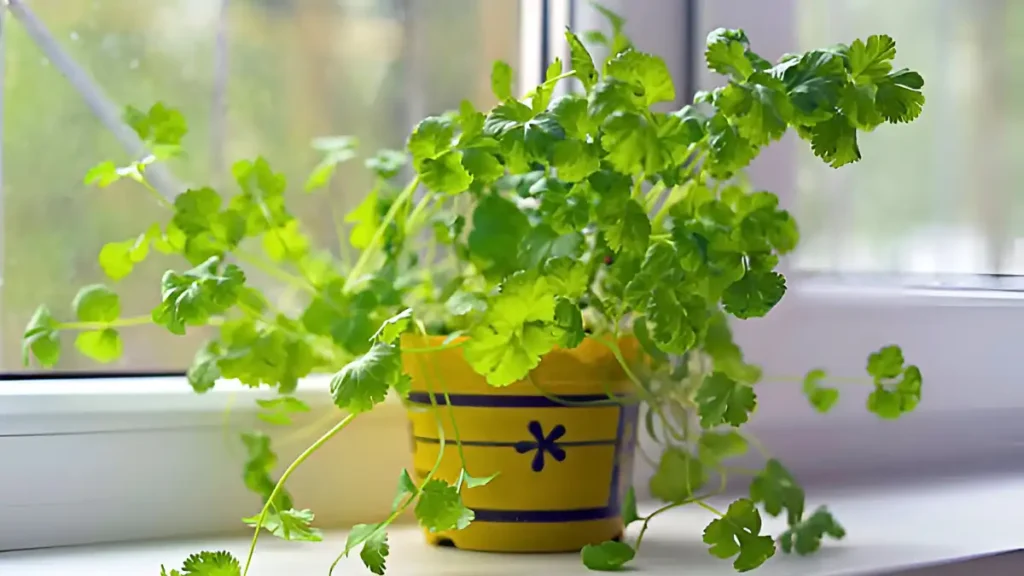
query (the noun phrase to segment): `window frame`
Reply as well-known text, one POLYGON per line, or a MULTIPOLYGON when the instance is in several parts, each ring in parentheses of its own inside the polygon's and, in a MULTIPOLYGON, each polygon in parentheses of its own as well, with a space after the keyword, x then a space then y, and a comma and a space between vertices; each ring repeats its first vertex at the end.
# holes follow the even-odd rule
MULTIPOLYGON (((764 319, 735 323, 736 336, 751 361, 763 364, 767 378, 758 388, 760 406, 750 429, 807 482, 883 481, 894 475, 971 466, 989 469, 1024 461, 1024 389, 1014 389, 1011 359, 1015 320, 1024 320, 1024 294, 847 288, 789 270, 791 290, 777 310, 764 319), (821 365, 842 376, 859 374, 868 351, 898 341, 926 375, 924 398, 916 413, 898 423, 880 423, 862 408, 867 387, 840 386, 844 396, 833 415, 818 416, 801 396, 799 382, 773 380, 778 374, 798 375, 821 365)), ((182 376, 75 379, 57 376, 45 380, 5 381, 0 388, 0 462, 14 462, 15 473, 0 475, 0 550, 230 532, 244 528, 238 521, 257 504, 240 482, 240 445, 222 441, 256 424, 254 400, 263 394, 226 381, 205 395, 194 395, 182 376)), ((303 467, 292 486, 301 506, 315 510, 324 525, 372 521, 390 506, 395 472, 410 462, 404 409, 397 401, 388 402, 361 419, 364 432, 343 435, 303 467), (344 465, 359 461, 358 471, 344 465)), ((693 95, 702 55, 696 0, 608 1, 606 5, 623 13, 640 47, 664 55, 679 85, 680 102, 693 95)), ((563 26, 590 27, 599 21, 589 3, 581 0, 521 0, 521 86, 529 86, 543 76, 548 59, 565 54, 543 51, 543 46, 560 46, 563 26)), ((323 418, 336 411, 329 400, 325 376, 303 380, 298 394, 314 408, 304 431, 278 450, 280 462, 287 462, 324 429, 323 418)), ((764 153, 752 170, 756 182, 779 193, 784 204, 792 203, 793 178, 787 142, 764 153)), ((637 458, 636 484, 642 496, 652 470, 637 458)), ((750 35, 772 42, 772 20, 750 35)), ((792 9, 794 0, 781 0, 770 8, 775 15, 792 9)))

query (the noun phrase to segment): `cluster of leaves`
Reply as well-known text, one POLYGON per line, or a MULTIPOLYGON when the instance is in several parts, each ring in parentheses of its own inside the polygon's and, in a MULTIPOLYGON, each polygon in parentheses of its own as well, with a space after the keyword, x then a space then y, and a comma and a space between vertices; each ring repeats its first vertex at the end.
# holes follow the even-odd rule
MULTIPOLYGON (((77 333, 76 348, 100 362, 115 361, 123 350, 118 328, 151 322, 181 336, 200 326, 214 335, 198 349, 187 380, 200 393, 224 379, 277 390, 281 396, 260 402, 262 420, 283 426, 309 407, 291 395, 300 379, 315 371, 336 372, 331 382, 332 401, 348 416, 274 481, 276 458, 266 434, 247 433, 244 481, 264 501, 262 512, 244 521, 287 540, 320 540, 311 510, 296 509, 283 484, 292 470, 353 418, 410 387, 402 362, 401 334, 411 329, 469 336, 460 342, 466 361, 494 387, 524 380, 550 350, 574 348, 591 336, 626 363, 616 343, 626 333, 634 336, 645 354, 628 372, 646 406, 646 431, 665 446, 649 488, 668 507, 697 504, 717 515, 703 532, 709 551, 743 571, 758 567, 776 552, 775 538, 764 533, 760 508, 773 517, 785 513, 788 529, 778 537, 784 552, 813 553, 825 537, 841 538, 844 531, 824 507, 806 515, 803 490, 781 463, 771 458, 750 482, 749 493, 720 512, 704 501, 724 489, 729 460, 746 453, 751 441, 738 431, 755 411, 761 370, 745 361, 729 330, 729 319, 764 317, 787 292, 778 261, 797 246, 796 222, 772 193, 752 189, 741 173, 760 151, 792 128, 824 162, 836 168, 859 160, 858 132, 916 119, 923 107, 922 77, 908 70, 892 71, 896 45, 887 35, 783 57, 774 64, 753 52, 743 30, 715 30, 707 37, 706 64, 729 81, 676 111, 661 111, 678 96, 664 60, 633 48, 618 16, 606 10, 613 34, 585 34, 588 42, 606 45, 610 56, 596 63, 582 40, 568 30, 569 63, 553 62, 543 82, 521 98, 514 97, 511 67, 498 61, 491 76, 497 105, 484 113, 465 100, 457 111, 421 120, 408 138, 405 152, 383 151, 365 162, 377 183, 339 225, 344 244, 358 255, 355 261, 315 249, 286 202, 287 181, 262 158, 237 162, 231 170, 238 188, 232 193, 201 186, 167 199, 146 180, 148 165, 178 155, 186 127, 179 113, 158 103, 146 111, 129 109, 124 118, 154 153, 125 167, 107 161, 90 171, 86 180, 101 187, 125 177, 139 182, 170 214, 137 237, 110 243, 100 253, 99 264, 114 283, 129 274, 153 249, 179 256, 188 267, 164 273, 156 307, 139 317, 122 317, 117 293, 102 285, 84 287, 72 304, 76 321, 61 321, 41 306, 24 332, 24 355, 50 367, 59 360, 61 331, 77 333), (305 294, 300 311, 285 312, 248 278, 261 273, 305 294), (553 99, 555 84, 572 77, 583 90, 553 99), (413 174, 407 186, 394 185, 402 172, 413 174), (706 490, 712 475, 719 478, 719 491, 706 490)), ((460 493, 491 481, 470 476, 463 461, 463 475, 453 483, 428 475, 417 483, 403 471, 390 517, 379 523, 353 527, 341 557, 356 551, 369 571, 383 575, 389 550, 386 527, 410 506, 423 527, 438 532, 462 529, 474 520, 460 493)), ((875 385, 866 407, 885 419, 912 411, 921 398, 921 373, 891 345, 870 356, 867 371, 875 385)), ((354 139, 336 136, 313 143, 324 155, 303 187, 309 192, 327 188, 338 164, 356 158, 354 139)), ((583 563, 594 569, 618 569, 635 556, 637 543, 607 542, 584 549, 583 563)), ((181 575, 236 574, 239 563, 221 555, 205 553, 189 558, 181 575)), ((804 391, 814 408, 826 412, 838 401, 839 391, 824 385, 826 373, 815 369, 804 379, 804 391)), ((626 523, 651 520, 639 516, 631 494, 624 513, 626 523)))

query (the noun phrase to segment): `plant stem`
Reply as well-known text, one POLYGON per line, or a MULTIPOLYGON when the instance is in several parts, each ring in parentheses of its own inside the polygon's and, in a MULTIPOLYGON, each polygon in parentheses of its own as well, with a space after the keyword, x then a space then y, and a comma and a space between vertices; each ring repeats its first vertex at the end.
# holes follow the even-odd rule
POLYGON ((419 219, 426 208, 435 195, 435 193, 428 190, 419 201, 410 214, 406 222, 406 236, 412 236, 418 231, 419 219))
POLYGON ((349 425, 358 414, 351 413, 329 430, 297 457, 286 469, 270 494, 261 512, 256 525, 253 537, 242 574, 247 575, 258 539, 267 515, 272 505, 287 479, 300 465, 334 436, 349 425))
POLYGON ((402 349, 402 353, 411 353, 411 354, 435 352, 459 348, 465 345, 468 341, 459 341, 437 346, 420 348, 402 349))
POLYGON ((696 500, 695 502, 701 507, 710 512, 720 517, 724 517, 725 514, 708 504, 702 500, 696 500))
POLYGON ((351 289, 353 283, 358 279, 369 262, 369 260, 382 240, 387 227, 393 222, 401 206, 410 200, 419 184, 419 177, 417 174, 399 195, 389 209, 375 231, 367 247, 363 250, 345 282, 344 291, 351 289))
POLYGON ((149 324, 153 323, 152 316, 148 315, 123 318, 119 318, 109 322, 90 321, 84 322, 69 322, 59 323, 56 329, 63 330, 101 330, 107 328, 129 327, 149 324))
POLYGON ((631 195, 631 199, 640 199, 642 192, 642 188, 645 177, 645 173, 641 173, 637 178, 634 183, 631 195))
POLYGON ((274 278, 313 294, 317 293, 316 288, 303 278, 294 274, 292 274, 271 263, 267 262, 257 255, 236 248, 229 252, 240 262, 252 266, 274 278))
MULTIPOLYGON (((175 205, 170 201, 151 184, 148 181, 144 176, 140 175, 140 177, 135 179, 147 190, 157 203, 162 207, 173 210, 175 205)), ((141 169, 145 171, 145 168, 141 169)))

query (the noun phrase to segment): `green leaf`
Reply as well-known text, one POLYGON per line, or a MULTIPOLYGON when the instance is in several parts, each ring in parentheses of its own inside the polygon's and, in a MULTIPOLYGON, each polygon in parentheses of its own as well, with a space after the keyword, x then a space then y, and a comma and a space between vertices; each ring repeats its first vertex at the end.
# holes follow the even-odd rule
POLYGON ((876 380, 875 388, 869 396, 867 403, 868 410, 885 419, 895 419, 915 409, 920 402, 921 396, 922 376, 918 366, 911 365, 906 367, 901 378, 893 384, 876 380))
POLYGON ((459 481, 456 487, 464 485, 470 489, 484 486, 488 484, 500 474, 497 472, 488 476, 479 478, 471 476, 464 468, 460 473, 459 481))
POLYGON ((500 60, 496 60, 493 64, 491 75, 491 84, 492 90, 496 98, 500 101, 508 100, 513 98, 512 88, 513 80, 513 70, 509 64, 500 60))
POLYGON ((896 43, 889 35, 872 35, 865 41, 857 39, 851 44, 847 52, 851 74, 857 84, 878 82, 887 76, 892 71, 892 61, 896 55, 896 43))
POLYGON ((826 413, 835 405, 839 398, 839 393, 838 389, 824 386, 822 384, 827 375, 825 371, 821 369, 815 369, 808 372, 805 377, 803 383, 803 392, 812 406, 820 413, 826 413))
POLYGON ((182 139, 187 132, 187 124, 183 115, 177 110, 168 107, 160 102, 156 102, 145 112, 128 105, 122 113, 122 118, 136 133, 143 142, 153 147, 170 148, 175 149, 179 147, 182 139))
POLYGON ((620 53, 607 63, 607 75, 616 78, 629 82, 641 88, 645 105, 649 106, 659 102, 670 102, 675 100, 676 94, 671 75, 663 59, 657 56, 630 49, 620 53))
POLYGON ((860 86, 853 84, 847 84, 841 91, 839 106, 840 110, 856 128, 866 131, 874 130, 878 125, 882 124, 885 120, 875 103, 878 88, 872 84, 860 86))
POLYGON ((703 431, 698 442, 700 460, 711 465, 717 465, 724 460, 745 454, 748 449, 748 443, 742 435, 735 431, 719 432, 703 431))
POLYGON ((720 179, 729 176, 733 173, 742 169, 749 165, 756 153, 754 146, 745 138, 741 136, 735 127, 728 120, 725 116, 720 113, 712 117, 707 124, 708 141, 711 149, 709 156, 709 168, 713 176, 720 179))
MULTIPOLYGON (((246 448, 247 456, 244 466, 243 480, 247 488, 261 497, 263 502, 267 501, 274 489, 276 482, 270 475, 277 465, 277 455, 270 449, 270 437, 261 432, 242 433, 241 437, 246 448)), ((280 490, 275 497, 274 508, 280 510, 292 509, 291 497, 286 490, 280 490)))
POLYGON ((569 46, 571 67, 575 71, 575 75, 579 80, 587 93, 598 82, 598 73, 594 64, 592 57, 578 37, 571 30, 566 30, 564 35, 569 46))
MULTIPOLYGON (((182 571, 171 570, 170 576, 241 576, 240 562, 228 552, 224 551, 213 552, 204 551, 199 553, 190 555, 184 562, 182 571)), ((165 569, 161 565, 161 576, 165 575, 165 569)))
POLYGON ((707 325, 702 347, 704 352, 710 356, 713 362, 713 370, 722 372, 741 383, 752 384, 758 381, 761 377, 761 371, 759 367, 746 363, 741 350, 734 342, 727 317, 720 311, 712 315, 707 325))
POLYGON ((218 219, 226 218, 228 223, 224 228, 229 229, 227 233, 218 234, 220 240, 233 236, 232 240, 236 240, 241 236, 237 233, 239 229, 252 236, 267 229, 283 225, 293 217, 286 211, 284 195, 288 182, 282 173, 275 173, 266 158, 258 157, 254 161, 243 160, 236 162, 232 167, 232 173, 242 192, 231 199, 228 210, 218 219), (231 218, 233 213, 238 218, 231 218))
POLYGON ((562 256, 549 259, 544 263, 543 273, 547 281, 556 295, 571 299, 580 299, 589 288, 590 280, 586 266, 573 257, 562 256))
POLYGON ((658 172, 665 166, 656 129, 641 114, 617 112, 609 117, 604 123, 601 144, 606 153, 605 160, 618 172, 625 174, 653 174, 658 172))
POLYGON ((349 234, 349 243, 354 247, 360 249, 366 249, 370 244, 379 224, 378 211, 378 195, 376 190, 371 190, 355 208, 343 217, 345 223, 354 224, 349 234))
POLYGON ((731 284, 725 291, 722 297, 723 307, 729 313, 741 319, 765 316, 782 298, 786 290, 785 278, 779 273, 769 270, 760 270, 748 269, 741 279, 731 284))
POLYGON ((575 348, 582 343, 586 335, 584 330, 582 314, 580 309, 576 303, 566 298, 558 297, 556 306, 554 324, 561 332, 559 339, 559 346, 565 349, 570 349, 575 348))
POLYGON ((703 429, 710 429, 723 424, 728 424, 734 427, 738 427, 747 422, 750 415, 756 408, 756 397, 752 387, 737 382, 723 373, 715 372, 705 377, 697 391, 695 399, 699 406, 700 424, 703 429))
POLYGON ((635 557, 635 550, 627 543, 619 541, 606 541, 596 545, 588 544, 582 549, 581 554, 583 563, 588 569, 598 571, 618 571, 635 557))
POLYGON ((624 501, 622 505, 622 514, 623 524, 627 527, 634 522, 643 519, 639 514, 637 509, 636 494, 633 486, 630 486, 626 493, 624 501))
POLYGON ((667 354, 659 348, 657 346, 650 334, 645 317, 641 316, 634 320, 633 328, 634 334, 645 353, 658 362, 667 362, 669 358, 667 354))
POLYGON ((257 414, 260 419, 274 425, 282 425, 286 426, 292 424, 292 416, 296 414, 309 412, 310 408, 306 403, 292 396, 281 396, 271 399, 256 399, 257 405, 266 410, 257 414))
POLYGON ((811 131, 811 144, 813 153, 834 168, 840 167, 861 160, 861 154, 857 140, 857 130, 843 113, 835 114, 831 119, 816 124, 811 131))
POLYGON ((404 468, 400 474, 397 490, 392 502, 392 511, 396 511, 408 497, 417 495, 418 489, 412 478, 404 468))
POLYGON ((388 180, 395 177, 401 170, 408 160, 407 155, 403 152, 395 150, 386 149, 382 149, 374 156, 365 160, 365 166, 376 174, 378 178, 388 180))
POLYGON ((807 518, 783 532, 779 539, 782 550, 787 553, 795 552, 800 555, 808 555, 818 550, 825 535, 837 540, 844 538, 846 534, 845 530, 825 507, 819 507, 807 518))
POLYGON ((463 164, 463 153, 456 151, 448 151, 435 158, 427 158, 420 163, 418 168, 423 184, 432 191, 444 194, 456 194, 467 190, 474 178, 463 164))
POLYGON ((162 303, 153 310, 152 317, 156 324, 164 326, 174 334, 184 334, 186 325, 203 325, 212 317, 224 313, 236 303, 239 294, 245 282, 245 276, 241 269, 231 263, 221 268, 220 258, 212 257, 192 270, 179 274, 173 271, 166 271, 161 282, 162 303))
POLYGON ((474 210, 472 220, 472 228, 468 237, 468 246, 471 257, 485 275, 499 278, 519 269, 517 255, 520 242, 528 230, 529 224, 526 217, 514 203, 497 195, 488 195, 481 199, 474 210))
POLYGON ((551 258, 566 257, 572 257, 577 258, 582 255, 584 247, 584 236, 576 231, 560 235, 549 226, 545 224, 541 224, 532 228, 522 240, 519 249, 518 262, 528 267, 533 268, 539 267, 542 263, 551 258))
POLYGON ((483 183, 491 183, 505 175, 505 167, 501 164, 495 155, 487 151, 480 149, 468 149, 463 152, 462 159, 462 165, 473 180, 483 183))
MULTIPOLYGON (((314 519, 314 514, 309 509, 301 510, 289 509, 278 512, 274 511, 269 512, 263 522, 263 528, 275 536, 284 540, 295 541, 318 542, 322 541, 322 532, 310 525, 314 519)), ((242 520, 250 526, 256 527, 260 516, 252 516, 242 520)))
POLYGON ((749 42, 743 30, 735 30, 719 28, 709 33, 706 42, 705 58, 709 69, 739 81, 744 81, 754 72, 754 68, 746 54, 749 42))
POLYGON ((123 342, 117 330, 110 328, 98 330, 82 332, 76 337, 75 346, 82 354, 100 363, 108 363, 120 358, 123 353, 123 342))
POLYGON ((356 149, 357 141, 354 137, 344 136, 334 136, 314 139, 312 144, 314 149, 324 152, 324 156, 311 172, 305 183, 305 190, 309 192, 326 186, 335 172, 337 165, 352 159, 356 157, 356 149))
POLYGON ((651 224, 646 213, 643 208, 636 200, 631 199, 624 205, 624 211, 613 225, 603 227, 609 246, 616 251, 624 251, 636 253, 644 253, 647 249, 651 232, 651 224))
POLYGON ((407 330, 413 319, 413 310, 408 308, 384 321, 372 338, 377 342, 385 344, 393 344, 405 330, 407 330))
POLYGON ((475 371, 485 376, 491 386, 506 386, 522 379, 539 364, 541 356, 551 351, 559 340, 559 331, 555 325, 556 300, 554 286, 546 277, 530 273, 518 272, 501 285, 500 292, 489 301, 488 310, 478 325, 469 333, 470 339, 464 350, 465 357, 475 371))
POLYGON ((899 346, 894 345, 890 345, 882 348, 877 351, 870 354, 868 358, 867 369, 868 374, 877 380, 895 378, 902 373, 905 361, 902 350, 899 346))
POLYGON ((783 61, 775 68, 776 76, 780 74, 794 108, 794 121, 800 125, 811 126, 831 118, 839 102, 841 89, 849 80, 843 57, 835 52, 818 50, 813 50, 805 53, 798 58, 783 61))
POLYGON ((119 296, 105 285, 96 284, 83 287, 79 290, 72 303, 77 319, 84 322, 96 322, 105 323, 115 321, 120 315, 119 296))
POLYGON ((770 535, 761 535, 762 523, 760 515, 752 502, 746 499, 739 499, 731 504, 723 517, 714 520, 704 529, 703 540, 709 547, 709 552, 714 556, 724 559, 737 556, 732 566, 738 571, 743 572, 757 568, 775 554, 775 543, 770 535))
POLYGON ((61 347, 58 332, 59 326, 46 305, 39 305, 33 314, 23 333, 22 350, 23 364, 28 367, 30 354, 35 357, 41 366, 49 368, 56 365, 60 357, 61 347))
POLYGON ((792 105, 787 97, 785 85, 782 81, 764 73, 758 73, 753 76, 748 84, 730 84, 723 90, 717 103, 721 111, 732 118, 740 136, 755 146, 762 146, 781 138, 788 128, 793 114, 792 105))
POLYGON ((289 393, 297 387, 299 379, 309 374, 318 362, 310 343, 300 331, 296 321, 278 315, 273 324, 257 322, 250 316, 224 322, 221 327, 221 345, 223 349, 217 364, 224 379, 238 379, 242 384, 252 387, 264 385, 276 386, 281 393, 289 393))
POLYGON ((663 451, 656 472, 652 475, 649 486, 652 496, 668 503, 680 503, 694 496, 706 483, 708 479, 707 474, 701 461, 684 450, 674 446, 670 446, 663 451))
POLYGON ((135 239, 108 243, 103 246, 98 257, 98 261, 105 274, 113 280, 117 281, 127 276, 133 269, 135 264, 142 262, 148 256, 150 240, 162 240, 159 226, 154 224, 147 232, 140 235, 135 239))
POLYGON ((194 392, 203 393, 213 388, 217 380, 222 376, 218 363, 221 357, 220 344, 215 339, 207 342, 196 353, 191 364, 186 373, 186 377, 194 392))
POLYGON ((262 237, 263 248, 268 257, 275 262, 281 262, 286 260, 295 261, 300 259, 309 252, 310 240, 299 228, 299 221, 295 219, 290 219, 282 226, 267 230, 262 237))
POLYGON ((752 479, 749 490, 750 498, 754 503, 762 503, 766 513, 774 517, 786 511, 788 525, 793 526, 800 522, 803 517, 805 502, 805 494, 803 489, 788 470, 777 459, 769 459, 764 469, 752 479))
POLYGON ((905 123, 913 121, 920 116, 925 102, 925 97, 920 91, 924 83, 923 79, 918 73, 907 70, 901 70, 886 77, 886 79, 878 84, 875 99, 875 103, 880 114, 890 123, 905 123))
POLYGON ((696 327, 690 317, 691 311, 684 302, 680 301, 679 296, 672 288, 662 285, 654 287, 644 310, 649 334, 657 347, 663 351, 672 354, 683 354, 690 350, 696 342, 696 327))
POLYGON ((567 138, 586 141, 587 136, 597 131, 597 124, 590 116, 588 112, 588 100, 579 94, 569 94, 558 99, 549 108, 550 114, 563 129, 567 138))
POLYGON ((400 393, 408 391, 408 377, 402 371, 400 350, 395 346, 376 342, 367 353, 353 360, 331 378, 331 392, 335 405, 341 409, 354 413, 367 412, 385 399, 389 390, 393 388, 400 393))
POLYGON ((386 559, 389 553, 390 549, 387 539, 387 533, 382 530, 375 532, 365 540, 359 554, 364 565, 371 573, 381 576, 385 575, 386 565, 386 559))
POLYGON ((423 486, 419 499, 414 509, 415 515, 419 523, 430 532, 439 532, 464 529, 473 521, 474 515, 472 511, 464 506, 459 492, 456 486, 452 486, 439 479, 432 479, 423 486))
POLYGON ((106 187, 117 181, 122 177, 116 164, 111 161, 104 161, 88 170, 82 181, 87 185, 93 185, 102 188, 106 187))
POLYGON ((451 149, 454 129, 450 121, 441 117, 428 117, 416 125, 406 144, 416 166, 419 167, 425 160, 437 158, 451 149))
POLYGON ((593 145, 586 144, 578 140, 563 140, 555 143, 553 147, 552 167, 556 168, 558 178, 566 182, 577 182, 585 179, 600 168, 600 159, 598 153, 593 145))

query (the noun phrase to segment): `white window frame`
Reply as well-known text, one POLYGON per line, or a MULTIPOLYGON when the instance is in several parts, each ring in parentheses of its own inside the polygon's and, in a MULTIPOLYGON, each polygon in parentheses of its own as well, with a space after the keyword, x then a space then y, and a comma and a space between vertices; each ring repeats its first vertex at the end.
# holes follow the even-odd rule
MULTIPOLYGON (((964 465, 992 468, 1024 461, 1024 388, 1015 388, 1011 350, 1016 342, 1014 328, 1024 319, 1024 294, 889 289, 870 291, 809 282, 798 273, 789 273, 790 291, 779 308, 764 319, 737 323, 736 334, 750 359, 763 365, 768 379, 758 387, 760 406, 751 429, 801 476, 830 482, 877 481, 899 474, 958 470, 964 465), (861 374, 867 352, 890 342, 898 342, 925 374, 924 400, 915 414, 897 423, 880 423, 862 408, 867 388, 842 386, 844 398, 832 415, 819 416, 800 395, 798 383, 772 380, 777 374, 798 376, 818 365, 842 375, 861 374)), ((251 514, 258 503, 241 483, 242 448, 236 433, 256 425, 254 399, 263 394, 227 381, 201 397, 193 394, 182 377, 6 381, 0 387, 0 550, 241 531, 240 517, 251 514)), ((299 506, 313 509, 324 526, 376 520, 389 507, 397 471, 410 463, 406 417, 400 403, 390 401, 372 412, 307 463, 289 484, 299 506)), ((640 48, 662 54, 678 79, 681 101, 695 89, 684 82, 687 71, 700 70, 703 39, 680 32, 695 29, 693 0, 605 1, 606 5, 623 13, 640 48)), ((587 2, 575 0, 522 0, 521 87, 534 83, 542 74, 540 5, 548 9, 548 47, 561 46, 565 24, 582 30, 599 22, 587 2)), ((326 377, 303 380, 298 394, 314 408, 305 422, 318 424, 297 435, 291 429, 274 437, 281 462, 286 463, 328 426, 331 413, 340 418, 326 391, 326 377)), ((791 202, 793 163, 786 160, 788 142, 767 151, 753 169, 755 181, 791 202)), ((774 0, 760 30, 747 29, 769 53, 789 40, 779 23, 792 0, 774 0)), ((641 465, 635 476, 641 493, 652 470, 641 465)))

